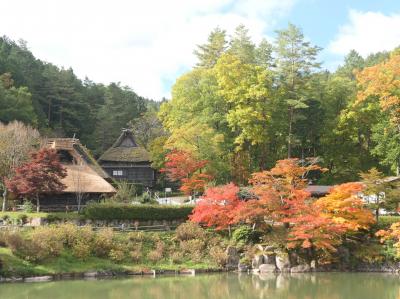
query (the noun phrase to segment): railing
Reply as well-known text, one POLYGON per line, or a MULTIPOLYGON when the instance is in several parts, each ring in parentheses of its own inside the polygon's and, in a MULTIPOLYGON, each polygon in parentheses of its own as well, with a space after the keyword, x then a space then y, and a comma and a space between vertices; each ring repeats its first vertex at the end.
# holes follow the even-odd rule
MULTIPOLYGON (((140 226, 127 226, 121 225, 119 226, 91 226, 94 232, 95 231, 100 230, 106 228, 110 228, 114 230, 114 231, 125 232, 140 232, 138 231, 151 232, 170 231, 176 229, 178 225, 162 225, 140 226)), ((3 221, 0 220, 0 230, 4 230, 25 229, 34 229, 39 226, 19 225, 14 224, 10 225, 5 225, 3 221)), ((84 228, 84 225, 79 226, 84 228)))

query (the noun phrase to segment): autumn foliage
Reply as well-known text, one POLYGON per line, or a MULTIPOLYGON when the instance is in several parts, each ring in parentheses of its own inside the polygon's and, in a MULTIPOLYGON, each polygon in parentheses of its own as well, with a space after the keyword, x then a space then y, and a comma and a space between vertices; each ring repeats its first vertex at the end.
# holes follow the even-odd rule
POLYGON ((192 154, 188 152, 180 150, 175 150, 166 155, 166 160, 165 167, 162 169, 160 171, 166 174, 167 178, 171 181, 179 181, 181 184, 181 191, 188 195, 190 195, 196 192, 201 192, 204 190, 205 186, 212 178, 212 176, 206 173, 199 172, 208 164, 208 160, 198 160, 194 158, 192 154))
POLYGON ((387 230, 379 230, 376 234, 376 236, 380 237, 381 242, 383 243, 386 241, 394 241, 394 248, 396 248, 396 254, 399 259, 400 257, 400 222, 397 222, 392 224, 390 228, 387 230))
POLYGON ((37 207, 39 210, 39 195, 45 193, 61 192, 66 186, 59 180, 66 177, 67 174, 65 169, 60 162, 56 151, 48 148, 44 148, 31 155, 31 160, 17 168, 14 173, 16 173, 14 177, 6 181, 7 188, 12 192, 20 196, 31 198, 35 198, 37 202, 37 207))
POLYGON ((276 166, 270 170, 256 173, 253 174, 250 182, 253 186, 253 191, 257 198, 248 202, 240 212, 239 219, 253 220, 259 220, 268 219, 274 221, 282 221, 286 218, 295 214, 297 210, 302 208, 306 200, 310 197, 310 193, 303 190, 307 185, 306 175, 311 171, 323 171, 322 168, 315 164, 305 165, 307 166, 300 165, 299 159, 278 160, 276 166))
POLYGON ((321 211, 324 216, 332 219, 336 223, 344 225, 348 231, 357 231, 360 229, 366 229, 375 222, 374 216, 370 210, 366 208, 364 203, 360 197, 356 195, 364 189, 363 185, 360 183, 345 183, 332 188, 327 196, 321 198, 314 203, 321 211))
POLYGON ((307 249, 311 252, 324 251, 335 251, 337 245, 341 244, 343 235, 348 232, 364 229, 374 222, 373 214, 364 207, 363 201, 356 195, 364 187, 358 183, 349 183, 335 186, 328 195, 317 200, 311 198, 311 194, 305 190, 307 186, 307 176, 310 171, 324 171, 321 167, 315 164, 302 165, 298 159, 279 160, 275 167, 270 170, 253 174, 251 181, 253 187, 253 191, 257 198, 245 201, 241 201, 238 196, 239 188, 232 184, 207 189, 200 203, 196 206, 190 220, 221 229, 226 228, 233 224, 246 222, 252 224, 270 223, 285 224, 288 237, 286 245, 288 249, 299 248, 307 249))
POLYGON ((400 97, 399 93, 400 85, 400 54, 394 54, 388 60, 373 66, 366 68, 357 74, 357 80, 360 90, 357 95, 358 102, 362 102, 370 96, 377 96, 379 99, 380 105, 383 111, 387 111, 390 115, 392 121, 397 127, 400 123, 400 97))
POLYGON ((194 207, 193 213, 190 217, 191 221, 204 224, 208 226, 213 226, 217 229, 225 229, 230 225, 236 223, 236 215, 237 211, 243 203, 240 200, 238 196, 239 188, 232 183, 222 186, 208 188, 198 204, 194 207))

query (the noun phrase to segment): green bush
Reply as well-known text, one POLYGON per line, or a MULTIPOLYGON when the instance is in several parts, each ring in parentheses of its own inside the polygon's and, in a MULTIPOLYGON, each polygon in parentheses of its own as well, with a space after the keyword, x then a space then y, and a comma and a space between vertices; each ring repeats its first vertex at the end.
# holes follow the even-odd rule
POLYGON ((400 222, 400 216, 380 216, 379 218, 379 222, 376 224, 375 225, 377 229, 388 229, 393 223, 400 222))
POLYGON ((35 207, 31 201, 29 200, 24 200, 22 208, 24 212, 28 213, 32 213, 34 211, 35 207))
POLYGON ((151 220, 178 220, 187 219, 191 213, 193 208, 192 206, 173 206, 151 205, 135 205, 112 203, 95 203, 87 206, 83 212, 86 218, 96 220, 140 220, 144 221, 151 220))
POLYGON ((261 235, 261 233, 252 229, 251 227, 243 225, 234 230, 233 235, 232 233, 232 238, 236 243, 240 243, 241 242, 247 244, 251 242, 251 243, 255 243, 259 242, 261 235))
POLYGON ((17 217, 18 222, 23 225, 24 224, 26 224, 28 220, 28 216, 25 214, 19 214, 17 217))

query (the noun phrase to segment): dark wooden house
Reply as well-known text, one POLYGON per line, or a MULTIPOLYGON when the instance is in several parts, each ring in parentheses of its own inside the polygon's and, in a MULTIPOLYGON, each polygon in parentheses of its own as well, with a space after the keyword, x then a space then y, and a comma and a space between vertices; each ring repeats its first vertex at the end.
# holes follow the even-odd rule
POLYGON ((146 187, 153 187, 156 179, 156 172, 151 166, 149 154, 145 149, 137 144, 131 130, 124 129, 117 140, 98 160, 99 163, 108 174, 109 175, 116 180, 123 180, 128 182, 141 184, 146 187))

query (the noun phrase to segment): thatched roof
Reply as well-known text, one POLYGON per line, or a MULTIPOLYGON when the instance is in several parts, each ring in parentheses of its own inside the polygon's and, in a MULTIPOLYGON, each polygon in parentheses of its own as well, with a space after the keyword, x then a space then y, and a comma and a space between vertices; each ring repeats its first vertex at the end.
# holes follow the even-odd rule
POLYGON ((142 148, 137 144, 131 131, 127 130, 123 130, 122 133, 114 144, 106 151, 100 157, 98 161, 101 163, 103 161, 128 162, 134 163, 143 162, 149 162, 150 160, 149 154, 146 149, 142 148))
POLYGON ((74 159, 69 163, 63 163, 63 165, 67 171, 67 177, 61 180, 67 187, 63 191, 64 193, 69 192, 96 193, 115 193, 116 191, 112 185, 105 180, 110 178, 107 174, 90 154, 88 150, 80 143, 78 139, 72 138, 54 138, 47 141, 47 146, 52 148, 60 152, 66 152, 74 159))
POLYGON ((79 193, 77 192, 86 193, 115 193, 116 191, 114 187, 97 174, 92 168, 87 165, 64 165, 67 171, 67 177, 61 180, 64 185, 68 186, 61 192, 66 193, 79 193))

